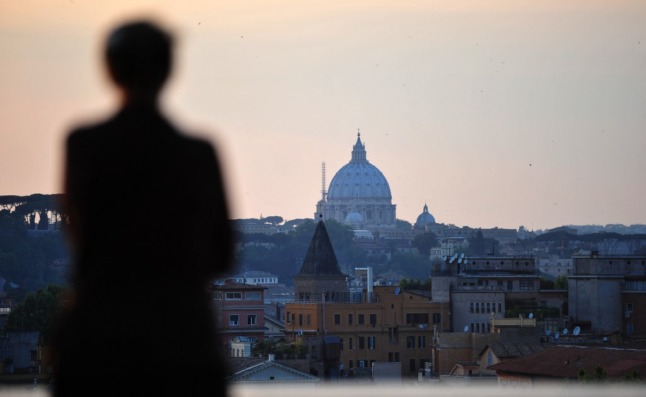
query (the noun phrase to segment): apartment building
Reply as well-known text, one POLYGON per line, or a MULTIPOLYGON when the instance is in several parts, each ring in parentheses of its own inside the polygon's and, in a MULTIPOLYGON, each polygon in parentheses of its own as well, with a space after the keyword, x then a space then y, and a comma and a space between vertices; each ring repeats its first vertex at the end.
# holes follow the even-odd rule
POLYGON ((232 340, 237 337, 244 337, 253 342, 264 339, 265 329, 264 304, 264 291, 268 287, 238 283, 232 280, 226 280, 225 282, 211 286, 210 290, 217 317, 218 327, 222 343, 228 351, 232 340))

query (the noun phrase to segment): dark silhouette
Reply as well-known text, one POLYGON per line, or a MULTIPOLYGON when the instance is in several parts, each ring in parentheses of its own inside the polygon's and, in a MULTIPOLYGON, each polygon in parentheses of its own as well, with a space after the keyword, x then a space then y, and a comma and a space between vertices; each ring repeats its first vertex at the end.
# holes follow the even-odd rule
POLYGON ((232 240, 227 203, 219 163, 213 146, 206 142, 183 134, 164 117, 158 103, 159 95, 172 67, 172 37, 154 23, 135 21, 116 28, 108 37, 105 54, 109 74, 122 96, 122 106, 114 116, 97 124, 74 129, 67 137, 64 206, 69 219, 69 235, 73 256, 69 306, 60 321, 52 390, 55 396, 127 395, 146 396, 226 396, 225 368, 216 331, 215 314, 207 291, 209 283, 216 277, 229 271, 232 259, 232 240))

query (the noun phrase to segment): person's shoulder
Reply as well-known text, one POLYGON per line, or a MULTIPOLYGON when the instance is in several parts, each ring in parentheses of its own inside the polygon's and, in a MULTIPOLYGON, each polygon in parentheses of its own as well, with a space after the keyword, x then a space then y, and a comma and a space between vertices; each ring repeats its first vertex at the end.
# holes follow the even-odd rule
POLYGON ((85 142, 94 140, 107 133, 110 129, 110 125, 114 123, 114 117, 109 117, 93 122, 89 122, 79 123, 72 127, 67 135, 67 139, 68 143, 85 142))
POLYGON ((210 156, 214 154, 215 150, 213 143, 206 139, 202 137, 194 135, 180 134, 181 138, 184 143, 189 150, 197 154, 206 155, 210 156))

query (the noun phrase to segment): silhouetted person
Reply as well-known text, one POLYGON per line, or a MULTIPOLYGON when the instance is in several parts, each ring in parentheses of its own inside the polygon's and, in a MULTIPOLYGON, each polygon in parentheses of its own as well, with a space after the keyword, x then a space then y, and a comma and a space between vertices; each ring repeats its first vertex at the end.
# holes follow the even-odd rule
POLYGON ((66 144, 65 205, 69 218, 69 234, 73 256, 70 305, 60 322, 53 389, 54 396, 130 395, 143 396, 225 396, 224 365, 219 350, 214 313, 207 290, 211 280, 231 269, 232 241, 226 196, 217 155, 210 143, 183 134, 164 117, 158 105, 158 97, 172 67, 172 37, 156 25, 143 21, 121 25, 109 35, 105 50, 108 73, 122 94, 122 106, 112 117, 96 124, 75 129, 69 134, 66 144))

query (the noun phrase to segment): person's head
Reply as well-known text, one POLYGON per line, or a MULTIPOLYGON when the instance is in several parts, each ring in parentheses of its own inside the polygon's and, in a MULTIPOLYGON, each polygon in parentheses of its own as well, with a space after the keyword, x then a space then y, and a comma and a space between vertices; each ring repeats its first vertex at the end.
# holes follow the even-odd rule
POLYGON ((108 36, 105 49, 105 57, 112 80, 129 95, 143 97, 156 97, 170 74, 172 63, 172 36, 152 22, 142 20, 127 23, 117 27, 108 36))

